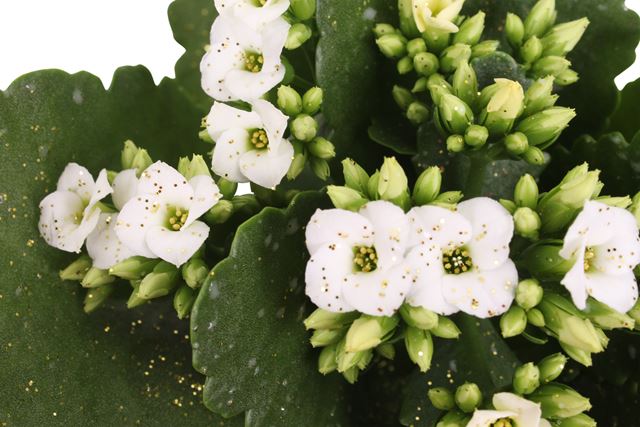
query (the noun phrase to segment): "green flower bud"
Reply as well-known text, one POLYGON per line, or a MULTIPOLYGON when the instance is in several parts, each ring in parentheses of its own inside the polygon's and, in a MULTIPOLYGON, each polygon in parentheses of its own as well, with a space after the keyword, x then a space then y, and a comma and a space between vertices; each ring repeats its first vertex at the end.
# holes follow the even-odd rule
POLYGON ((443 316, 439 316, 438 322, 437 326, 431 329, 430 332, 431 334, 440 338, 447 339, 457 339, 461 333, 459 329, 452 320, 447 317, 443 316))
POLYGON ((431 53, 427 52, 420 52, 413 57, 412 68, 413 69, 415 68, 416 72, 420 75, 428 77, 432 75, 438 71, 439 65, 439 61, 438 57, 431 53))
POLYGON ((165 261, 160 261, 155 267, 151 273, 143 278, 138 291, 138 296, 147 300, 161 297, 167 295, 178 285, 180 277, 177 267, 165 261))
POLYGON ((414 307, 408 304, 403 304, 400 309, 399 312, 404 321, 410 326, 424 330, 429 330, 436 327, 438 324, 438 315, 435 313, 423 307, 414 307))
POLYGON ((440 68, 445 73, 453 73, 461 63, 470 61, 472 51, 470 46, 466 44, 454 44, 454 45, 447 47, 442 53, 440 57, 440 68))
POLYGON ((359 192, 363 194, 367 194, 367 188, 369 177, 365 170, 360 166, 353 160, 349 158, 342 160, 343 172, 346 186, 359 192))
POLYGON ((346 338, 338 342, 336 352, 337 370, 342 373, 358 365, 359 362, 369 354, 371 353, 371 350, 362 351, 358 352, 349 352, 345 350, 346 338))
POLYGON ((422 53, 427 51, 427 47, 424 39, 420 38, 416 38, 411 40, 407 43, 407 52, 409 57, 414 58, 417 54, 422 53))
POLYGON ((316 10, 316 0, 291 0, 290 4, 290 8, 296 18, 302 21, 311 19, 314 15, 316 10))
POLYGON ((448 411, 452 410, 455 406, 454 394, 447 388, 443 387, 436 387, 428 390, 428 397, 433 406, 437 409, 444 411, 448 411))
POLYGON ((396 30, 392 25, 384 23, 379 23, 374 26, 374 27, 373 31, 377 39, 378 38, 387 34, 392 34, 396 32, 396 30))
POLYGON ((446 142, 447 150, 452 153, 458 153, 463 151, 465 147, 464 141, 464 137, 463 137, 459 135, 452 135, 447 138, 446 142))
POLYGON ((430 95, 434 103, 437 104, 441 101, 442 96, 446 94, 453 94, 453 88, 446 80, 442 75, 438 74, 434 74, 428 77, 427 83, 427 87, 430 92, 430 95))
POLYGON ((483 114, 482 122, 489 130, 492 135, 504 135, 510 131, 516 118, 518 118, 523 110, 524 100, 524 92, 522 86, 518 82, 506 79, 496 79, 496 83, 481 94, 482 104, 488 94, 492 94, 485 108, 485 114, 483 114))
POLYGON ((461 43, 459 44, 475 45, 479 42, 484 30, 485 22, 485 13, 481 11, 477 13, 477 14, 470 18, 466 19, 460 27, 458 32, 453 35, 453 44, 461 43))
POLYGON ((314 329, 337 329, 352 323, 360 315, 356 312, 342 313, 334 313, 320 309, 316 309, 311 315, 304 320, 304 324, 307 330, 314 329))
POLYGON ((210 270, 205 261, 200 258, 192 258, 186 263, 181 267, 181 270, 183 279, 188 286, 194 289, 200 288, 207 277, 210 270))
POLYGON ((213 224, 221 224, 226 223, 230 219, 234 212, 234 207, 232 202, 228 200, 220 200, 205 214, 205 218, 206 222, 213 224))
POLYGON ((482 394, 477 384, 473 383, 465 383, 458 387, 455 392, 455 401, 457 405, 463 412, 468 413, 472 412, 481 404, 482 400, 482 394))
POLYGON ((420 32, 416 25, 413 13, 413 7, 412 0, 398 0, 398 7, 400 28, 401 32, 409 37, 420 37, 420 32))
POLYGON ((109 274, 127 280, 139 280, 151 272, 155 266, 159 263, 159 259, 150 259, 138 256, 135 256, 120 262, 109 269, 109 274))
POLYGON ((470 417, 458 411, 452 411, 447 413, 441 418, 436 427, 466 427, 469 421, 470 421, 470 417))
POLYGON ((517 368, 514 374, 513 383, 514 391, 519 394, 529 394, 535 391, 540 386, 540 372, 538 367, 532 363, 527 363, 517 368))
POLYGON ((124 147, 121 153, 121 164, 123 170, 129 169, 133 168, 132 167, 133 160, 139 149, 131 140, 124 141, 124 147))
POLYGON ((547 109, 555 105, 558 98, 558 96, 552 94, 554 80, 553 76, 548 76, 534 81, 525 94, 525 109, 523 115, 527 117, 531 115, 547 109))
POLYGON ((232 199, 236 192, 238 187, 238 183, 227 180, 224 178, 220 178, 217 183, 219 189, 224 199, 228 200, 232 199))
POLYGON ((512 13, 508 13, 506 18, 505 29, 506 36, 509 43, 512 47, 516 49, 520 47, 524 40, 524 24, 520 17, 512 13))
POLYGON ((573 360, 581 364, 586 367, 589 367, 593 365, 591 353, 587 351, 569 345, 559 341, 559 343, 564 352, 573 360))
POLYGON ((308 144, 308 148, 310 153, 314 156, 321 159, 328 160, 334 158, 336 154, 334 145, 329 141, 324 138, 320 137, 316 137, 308 144))
POLYGON ((373 358, 373 350, 368 350, 370 351, 365 352, 364 356, 358 361, 357 368, 360 370, 365 370, 373 358))
POLYGON ((89 289, 85 297, 83 306, 84 312, 88 314, 94 311, 102 305, 113 292, 115 289, 115 285, 109 284, 95 288, 89 289))
POLYGON ((394 157, 385 157, 383 164, 380 171, 377 193, 382 200, 393 200, 408 192, 408 179, 402 167, 394 157))
POLYGON ((310 27, 302 23, 295 23, 290 27, 286 41, 284 47, 289 50, 293 50, 298 48, 311 38, 312 34, 312 31, 310 27))
POLYGON ((596 421, 592 418, 585 414, 578 414, 578 415, 571 417, 563 419, 558 420, 557 427, 596 427, 597 425, 596 421))
POLYGON ((535 279, 527 279, 520 282, 519 283, 516 290, 516 296, 515 298, 518 305, 525 310, 530 310, 538 305, 542 299, 544 292, 538 281, 535 279))
POLYGON ((517 206, 522 207, 526 207, 532 209, 536 209, 539 193, 538 186, 535 180, 531 175, 527 174, 521 177, 516 185, 514 192, 514 200, 517 206))
POLYGON ((390 343, 385 343, 378 345, 375 350, 381 356, 389 360, 394 360, 396 353, 396 351, 394 345, 390 343))
POLYGON ((313 334, 310 340, 311 345, 315 348, 318 347, 324 347, 338 343, 345 335, 346 331, 345 329, 317 329, 313 334))
POLYGON ((560 342, 584 351, 592 353, 602 352, 604 349, 600 341, 600 338, 596 329, 589 320, 583 319, 564 310, 558 303, 567 303, 562 297, 546 295, 537 307, 544 315, 547 328, 557 335, 560 342))
POLYGON ((367 191, 370 200, 377 200, 379 199, 378 188, 380 177, 380 172, 376 170, 376 171, 369 179, 367 187, 367 191))
POLYGON ((520 54, 525 64, 531 64, 537 61, 541 57, 543 50, 543 46, 541 41, 538 37, 534 36, 527 40, 521 48, 520 54))
POLYGON ((573 109, 562 107, 553 107, 533 115, 520 122, 517 128, 518 131, 523 133, 527 136, 529 144, 533 146, 537 146, 543 149, 547 147, 557 139, 570 122, 576 115, 573 109))
POLYGON ((300 95, 296 90, 289 86, 283 85, 278 87, 277 94, 277 105, 283 112, 289 116, 295 116, 299 115, 302 111, 302 99, 300 95))
POLYGON ((139 286, 141 281, 139 280, 135 280, 130 282, 133 289, 129 297, 126 305, 129 310, 147 303, 149 301, 142 298, 138 297, 137 293, 138 293, 139 286))
POLYGON ((513 215, 516 233, 521 236, 530 239, 537 240, 539 235, 539 231, 541 228, 541 220, 538 214, 533 210, 527 207, 518 208, 513 215))
POLYGON ((177 170, 188 180, 196 176, 203 175, 211 176, 209 169, 209 167, 202 156, 193 154, 191 161, 185 157, 179 159, 178 167, 177 170))
POLYGON ((479 43, 472 47, 472 51, 471 58, 473 59, 483 57, 491 54, 496 52, 500 44, 498 40, 487 40, 479 43))
POLYGON ((246 195, 234 196, 232 200, 234 212, 243 212, 248 214, 253 215, 259 211, 263 207, 258 201, 255 195, 251 194, 244 194, 246 195))
POLYGON ((421 372, 426 372, 430 369, 433 353, 433 342, 430 332, 410 326, 405 330, 405 346, 410 359, 416 364, 417 364, 421 372))
POLYGON ((438 105, 438 116, 441 126, 451 134, 457 134, 461 135, 465 133, 466 129, 473 123, 474 117, 471 109, 464 101, 453 95, 443 94, 438 105))
POLYGON ((567 358, 561 353, 555 353, 555 354, 545 357, 538 365, 540 373, 540 380, 542 384, 548 383, 554 380, 559 377, 563 370, 567 362, 567 358))
POLYGON ((324 94, 322 89, 318 87, 313 87, 303 94, 302 100, 303 110, 305 114, 313 115, 317 113, 320 109, 322 105, 323 101, 324 94))
POLYGON ((333 204, 336 208, 348 210, 356 212, 369 201, 362 193, 351 188, 343 186, 334 186, 332 185, 327 187, 327 192, 333 204))
POLYGON ((500 323, 501 333, 504 338, 510 338, 522 334, 527 326, 527 319, 525 311, 521 308, 517 306, 512 306, 508 311, 501 316, 500 323))
POLYGON ((472 125, 467 128, 465 133, 464 140, 466 144, 472 147, 477 148, 482 147, 487 141, 489 137, 489 132, 487 128, 483 126, 477 125, 472 125))
POLYGON ((476 73, 468 63, 465 62, 460 64, 453 76, 453 84, 454 94, 468 105, 473 105, 477 99, 478 93, 478 85, 476 73))
POLYGON ((565 259, 559 255, 560 247, 556 245, 535 245, 526 250, 522 255, 522 261, 524 266, 536 277, 544 281, 560 281, 569 270, 573 267, 574 261, 565 259))
POLYGON ((569 69, 562 72, 557 75, 555 81, 558 85, 563 86, 567 86, 571 85, 575 83, 579 80, 579 75, 575 70, 569 69))
POLYGON ((333 344, 323 348, 319 355, 318 364, 318 370, 321 374, 325 375, 329 373, 334 372, 337 368, 336 353, 336 349, 337 345, 333 344))
POLYGON ((532 325, 537 327, 542 328, 544 327, 546 323, 544 317, 544 316, 541 311, 535 308, 534 308, 527 311, 527 319, 528 323, 532 325))
POLYGON ((109 275, 108 270, 104 270, 93 267, 91 267, 86 273, 81 282, 82 287, 87 288, 97 288, 111 283, 115 281, 116 277, 109 275))
POLYGON ((552 27, 555 22, 557 15, 555 8, 555 0, 539 0, 533 7, 524 22, 525 34, 525 38, 527 39, 533 36, 541 37, 552 27))
POLYGON ((414 98, 410 91, 398 85, 394 85, 392 91, 392 95, 396 103, 400 108, 401 110, 406 111, 413 102, 414 102, 414 98))
POLYGON ((590 23, 588 18, 585 17, 580 19, 560 24, 555 26, 543 37, 542 41, 545 56, 563 56, 572 51, 580 40, 590 23))
POLYGON ((512 201, 504 199, 500 199, 499 202, 509 213, 513 215, 513 214, 517 208, 516 204, 512 201))
POLYGON ((414 69, 414 61, 408 56, 406 56, 402 58, 397 62, 397 70, 400 75, 404 75, 409 73, 413 71, 414 69))
POLYGON ((442 181, 442 174, 439 167, 434 166, 428 168, 421 173, 416 182, 413 193, 413 200, 416 206, 421 206, 429 204, 436 199, 440 192, 442 181))
POLYGON ((325 181, 329 178, 330 174, 330 169, 327 161, 325 160, 314 157, 310 157, 309 160, 310 165, 313 172, 320 180, 325 181))
POLYGON ((356 383, 359 375, 360 369, 356 366, 353 367, 343 372, 342 373, 343 376, 348 383, 352 385, 356 383))
MULTIPOLYGON (((516 132, 505 137, 505 146, 508 152, 512 154, 517 156, 522 155, 526 152, 529 147, 527 136, 520 132, 516 132)), ((544 163, 544 156, 542 160, 544 163)))
POLYGON ((197 294, 195 290, 188 286, 182 285, 176 292, 173 299, 174 309, 175 309, 179 319, 183 319, 191 314, 191 310, 195 301, 197 294))
POLYGON ((425 122, 429 119, 430 112, 427 106, 421 102, 415 101, 410 104, 407 110, 406 115, 409 120, 416 126, 421 124, 425 122))
POLYGON ((406 48, 407 40, 401 35, 397 33, 390 34, 386 34, 376 39, 376 43, 381 52, 388 58, 400 58, 406 55, 406 48))
POLYGON ((311 141, 317 135, 318 125, 317 121, 312 117, 308 115, 304 114, 300 114, 291 122, 290 129, 295 138, 301 141, 311 141))
POLYGON ((72 280, 79 281, 83 280, 85 276, 92 266, 92 262, 91 258, 87 255, 82 255, 74 261, 64 269, 59 272, 59 276, 61 280, 72 280))
POLYGON ((588 399, 584 397, 570 387, 561 384, 551 383, 542 386, 527 398, 533 401, 541 404, 543 418, 568 418, 579 414, 590 409, 591 405, 588 399))
POLYGON ((291 181, 297 178, 303 171, 307 163, 308 156, 307 155, 307 151, 302 143, 298 141, 291 141, 294 148, 294 154, 292 162, 287 173, 287 179, 291 181))
POLYGON ((594 299, 590 298, 587 301, 586 308, 583 312, 593 323, 602 329, 609 330, 623 328, 633 330, 635 325, 635 320, 631 317, 623 313, 621 313, 594 299))
POLYGON ((421 77, 416 80, 416 81, 412 89, 411 88, 411 93, 419 93, 427 91, 428 89, 427 85, 428 79, 427 77, 421 77))
POLYGON ((449 192, 440 193, 436 199, 436 202, 447 204, 455 204, 462 200, 463 196, 462 192, 458 191, 447 191, 449 192))
POLYGON ((139 149, 133 159, 131 163, 131 169, 135 169, 138 176, 151 165, 153 162, 146 149, 139 149))
POLYGON ((564 72, 568 70, 571 65, 570 61, 563 57, 557 56, 548 56, 538 59, 534 64, 532 70, 535 75, 539 77, 545 77, 550 75, 555 76, 559 75, 564 72))
POLYGON ((632 199, 628 196, 617 197, 605 196, 600 196, 594 200, 612 207, 617 207, 622 209, 626 209, 630 207, 632 203, 632 199))
POLYGON ((201 130, 198 134, 199 139, 204 142, 210 144, 215 144, 215 142, 209 133, 208 128, 207 130, 206 128, 201 130))

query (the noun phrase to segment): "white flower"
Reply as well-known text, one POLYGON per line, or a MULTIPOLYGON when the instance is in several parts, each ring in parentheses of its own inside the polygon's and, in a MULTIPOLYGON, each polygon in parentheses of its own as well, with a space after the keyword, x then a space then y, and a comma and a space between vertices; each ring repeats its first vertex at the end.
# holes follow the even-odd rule
MULTIPOLYGON (((118 212, 111 213, 101 213, 97 226, 87 238, 86 245, 88 253, 92 260, 94 267, 101 269, 108 269, 122 261, 136 255, 135 253, 122 244, 116 233, 115 228, 117 222, 118 212)), ((138 186, 138 180, 135 169, 129 169, 121 172, 115 177, 112 186, 113 190, 112 197, 113 202, 117 210, 122 209, 127 202, 136 195, 138 186)))
POLYGON ((215 6, 220 15, 232 15, 251 27, 255 29, 261 28, 282 16, 290 6, 290 0, 215 0, 215 6))
POLYGON ((460 310, 480 318, 496 316, 505 312, 513 301, 518 275, 515 265, 509 258, 509 244, 513 235, 514 227, 511 215, 497 202, 488 198, 475 198, 459 204, 456 212, 434 206, 415 207, 407 214, 412 227, 411 244, 413 248, 407 257, 407 262, 414 272, 416 280, 406 301, 411 305, 424 307, 441 314, 450 314, 460 310))
POLYGON ((100 209, 96 206, 98 202, 110 194, 112 190, 108 182, 106 170, 102 170, 95 182, 89 171, 85 168, 75 163, 69 163, 58 180, 56 191, 45 197, 39 205, 41 213, 39 223, 39 232, 49 245, 68 252, 79 252, 88 236, 94 229, 99 221, 100 209))
POLYGON ((638 297, 638 287, 632 270, 640 263, 640 241, 638 228, 633 214, 621 208, 611 207, 597 201, 588 201, 566 234, 560 255, 567 260, 575 260, 575 264, 561 282, 570 292, 575 305, 582 310, 586 307, 587 295, 624 314, 633 307, 638 297))
POLYGON ((220 101, 240 100, 249 102, 261 97, 283 80, 285 73, 285 68, 280 58, 288 33, 290 25, 282 18, 273 21, 262 30, 252 29, 237 19, 230 16, 220 16, 213 24, 211 35, 211 48, 201 61, 202 86, 204 91, 213 98, 220 101))
POLYGON ((542 418, 542 412, 539 404, 530 401, 514 394, 505 392, 494 394, 492 402, 496 410, 476 410, 466 427, 490 427, 495 426, 516 427, 551 427, 551 424, 546 420, 542 418), (497 423, 502 420, 502 424, 497 423))
POLYGON ((488 113, 494 113, 497 118, 508 120, 513 120, 517 118, 522 110, 525 96, 523 89, 520 83, 508 79, 500 78, 496 78, 495 81, 496 92, 491 98, 486 108, 488 113))
POLYGON ((245 182, 250 181, 267 188, 274 188, 286 174, 291 164, 294 153, 293 145, 287 140, 282 138, 287 126, 287 117, 270 103, 262 100, 257 100, 252 103, 253 111, 249 112, 234 108, 218 102, 215 102, 207 119, 207 129, 212 138, 216 143, 213 153, 212 168, 215 173, 228 180, 236 182, 245 182))
POLYGON ((402 304, 411 284, 411 275, 404 262, 404 255, 407 248, 409 232, 409 224, 405 214, 400 208, 387 201, 368 202, 358 213, 338 209, 318 210, 312 217, 306 229, 306 243, 311 256, 306 268, 306 293, 317 306, 331 312, 344 312, 356 310, 368 314, 378 316, 388 316, 393 314, 402 304))
POLYGON ((136 195, 124 205, 117 219, 115 229, 118 238, 136 255, 152 258, 160 258, 177 266, 184 265, 200 247, 208 237, 209 227, 197 219, 214 206, 221 197, 219 190, 212 178, 207 175, 198 175, 188 181, 177 170, 162 162, 156 162, 142 173, 138 183, 136 195))
POLYGON ((413 14, 416 25, 420 32, 424 32, 428 30, 435 30, 450 33, 454 33, 458 31, 458 27, 452 22, 459 14, 464 4, 464 0, 413 0, 413 14))

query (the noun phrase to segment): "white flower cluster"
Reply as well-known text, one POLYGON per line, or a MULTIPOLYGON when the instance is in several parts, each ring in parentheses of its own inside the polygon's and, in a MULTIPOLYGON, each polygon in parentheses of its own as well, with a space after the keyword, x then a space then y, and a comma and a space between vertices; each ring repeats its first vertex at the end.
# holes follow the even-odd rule
POLYGON ((290 26, 282 16, 289 7, 289 0, 216 0, 215 5, 219 14, 212 27, 210 49, 201 62, 202 88, 215 101, 207 120, 207 130, 216 144, 213 152, 212 171, 232 182, 252 182, 267 188, 274 188, 286 174, 291 164, 294 152, 293 145, 283 137, 287 126, 287 117, 274 106, 261 98, 283 80, 286 71, 281 56, 290 26), (223 104, 232 101, 242 101, 250 104, 251 112, 223 104))
POLYGON ((481 318, 496 316, 505 312, 513 300, 518 279, 518 273, 514 264, 509 258, 509 244, 513 236, 514 228, 512 217, 498 202, 488 198, 476 198, 459 204, 455 212, 435 206, 416 207, 406 214, 394 204, 384 201, 368 202, 357 213, 339 209, 319 210, 313 215, 306 229, 306 243, 311 256, 306 269, 306 292, 316 305, 328 311, 337 312, 357 311, 376 316, 390 316, 404 303, 425 308, 441 314, 451 314, 460 310, 481 318))
POLYGON ((476 410, 466 427, 512 426, 525 427, 551 427, 551 425, 546 419, 542 418, 542 411, 540 405, 515 394, 506 392, 494 394, 492 401, 493 406, 496 410, 476 410))
POLYGON ((86 240, 86 248, 95 268, 107 269, 132 256, 159 258, 178 266, 187 262, 202 245, 208 236, 210 228, 198 219, 215 205, 221 196, 217 186, 209 175, 199 175, 188 180, 176 170, 163 162, 156 162, 146 169, 138 179, 135 169, 124 170, 115 176, 110 186, 106 170, 102 170, 95 182, 88 169, 73 163, 68 165, 59 179, 56 191, 44 198, 40 204, 41 213, 39 227, 42 236, 49 245, 68 252, 80 252, 86 240), (115 211, 100 202, 111 194, 115 211))

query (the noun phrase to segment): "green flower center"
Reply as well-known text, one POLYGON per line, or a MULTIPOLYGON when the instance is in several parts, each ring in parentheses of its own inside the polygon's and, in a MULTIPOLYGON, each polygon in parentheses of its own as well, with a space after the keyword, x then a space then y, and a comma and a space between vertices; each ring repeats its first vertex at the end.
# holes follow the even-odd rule
POLYGON ((246 71, 257 73, 261 71, 264 63, 264 58, 262 54, 255 52, 245 52, 244 64, 246 71))
POLYGON ((584 271, 587 272, 591 271, 593 267, 593 262, 596 255, 595 251, 592 247, 588 247, 585 249, 584 258, 584 271))
POLYGON ((250 142, 255 148, 260 149, 267 148, 269 141, 266 131, 263 129, 256 129, 251 131, 250 132, 250 142))
POLYGON ((451 251, 443 253, 442 263, 446 273, 451 274, 460 274, 464 273, 468 271, 473 267, 473 263, 469 253, 466 248, 462 247, 463 248, 457 248, 451 251))
POLYGON ((84 214, 84 212, 83 211, 79 211, 73 214, 73 222, 75 225, 79 225, 82 221, 84 214))
POLYGON ((172 230, 177 231, 181 230, 185 223, 188 217, 189 212, 188 210, 176 207, 170 207, 169 210, 169 214, 167 222, 167 227, 172 230))
POLYGON ((513 420, 509 418, 504 418, 497 420, 495 423, 491 424, 491 427, 515 427, 516 425, 514 421, 513 423, 513 420))
POLYGON ((353 248, 354 254, 354 267, 357 272, 362 272, 366 273, 374 271, 377 267, 377 263, 378 259, 377 254, 375 247, 371 246, 357 246, 353 248))
POLYGON ((257 7, 261 7, 265 5, 267 1, 268 0, 252 0, 252 3, 257 7))

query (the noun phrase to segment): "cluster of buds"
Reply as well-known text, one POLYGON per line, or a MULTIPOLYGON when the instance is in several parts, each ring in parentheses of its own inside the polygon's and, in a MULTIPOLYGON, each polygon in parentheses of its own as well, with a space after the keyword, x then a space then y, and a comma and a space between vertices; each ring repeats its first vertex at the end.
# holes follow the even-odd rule
POLYGON ((316 0, 290 0, 290 5, 289 9, 290 13, 286 15, 291 25, 284 47, 288 50, 293 50, 300 47, 312 37, 313 33, 311 21, 315 14, 316 8, 316 0))
POLYGON ((539 0, 534 6, 524 21, 518 15, 511 13, 507 15, 505 29, 507 39, 530 76, 536 78, 552 76, 557 84, 563 86, 570 85, 578 81, 579 77, 577 72, 571 69, 571 62, 566 59, 566 55, 573 50, 582 37, 589 24, 589 19, 583 18, 569 22, 555 25, 557 14, 555 6, 555 0, 539 0))

